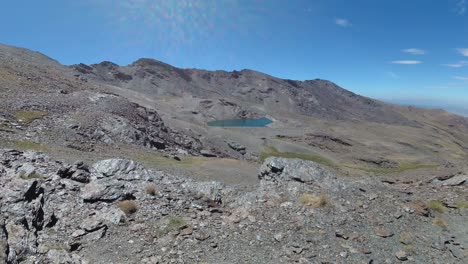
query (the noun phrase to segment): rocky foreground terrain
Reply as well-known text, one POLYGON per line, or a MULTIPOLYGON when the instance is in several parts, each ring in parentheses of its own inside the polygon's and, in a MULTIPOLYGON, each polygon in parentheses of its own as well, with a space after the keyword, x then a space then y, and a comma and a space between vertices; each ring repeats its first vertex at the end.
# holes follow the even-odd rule
POLYGON ((80 64, 65 66, 40 53, 0 44, 0 263, 401 263, 468 263, 468 119, 439 110, 398 106, 359 96, 325 80, 296 81, 284 80, 250 70, 229 72, 181 69, 150 59, 141 59, 125 67, 108 62, 91 65, 80 64), (268 117, 274 123, 264 128, 224 128, 207 126, 208 121, 222 119, 268 117))
POLYGON ((468 229, 466 225, 468 218, 468 175, 461 175, 411 183, 366 177, 352 179, 335 175, 317 163, 296 159, 268 158, 258 172, 259 186, 248 193, 216 182, 197 182, 184 177, 146 169, 139 163, 124 159, 110 159, 88 164, 79 161, 69 164, 53 160, 41 153, 29 151, 4 150, 0 150, 0 263, 400 263, 466 263, 468 259, 468 229))

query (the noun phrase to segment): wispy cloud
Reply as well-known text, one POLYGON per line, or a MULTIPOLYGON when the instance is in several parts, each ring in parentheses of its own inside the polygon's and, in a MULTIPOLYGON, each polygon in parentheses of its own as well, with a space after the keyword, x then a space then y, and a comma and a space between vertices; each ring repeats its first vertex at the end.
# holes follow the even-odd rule
POLYGON ((390 63, 394 64, 411 65, 421 64, 422 62, 423 61, 413 60, 395 60, 397 61, 393 61, 390 63))
POLYGON ((443 64, 443 66, 445 66, 453 68, 459 68, 463 67, 468 66, 468 61, 459 61, 461 62, 450 64, 443 64))
POLYGON ((440 85, 438 86, 430 86, 424 87, 427 89, 450 89, 453 87, 446 85, 440 85))
POLYGON ((336 18, 335 20, 335 24, 339 26, 347 28, 347 27, 351 27, 352 25, 349 20, 341 18, 336 18))
POLYGON ((448 89, 455 89, 455 90, 460 89, 464 89, 468 88, 464 85, 459 83, 450 83, 446 84, 430 86, 427 86, 423 88, 430 89, 441 89, 439 90, 448 89))
POLYGON ((387 71, 389 72, 386 72, 387 76, 388 76, 394 79, 399 79, 399 75, 398 75, 395 73, 391 71, 387 71))
POLYGON ((456 11, 458 15, 462 15, 465 14, 466 10, 466 0, 458 0, 457 4, 456 5, 456 11))
POLYGON ((454 76, 453 78, 458 80, 467 81, 468 81, 468 77, 464 76, 454 76))
POLYGON ((427 51, 422 49, 414 48, 411 48, 402 50, 403 52, 408 53, 414 55, 423 55, 427 53, 427 51))
POLYGON ((458 48, 457 51, 462 55, 466 57, 468 57, 468 48, 458 48))

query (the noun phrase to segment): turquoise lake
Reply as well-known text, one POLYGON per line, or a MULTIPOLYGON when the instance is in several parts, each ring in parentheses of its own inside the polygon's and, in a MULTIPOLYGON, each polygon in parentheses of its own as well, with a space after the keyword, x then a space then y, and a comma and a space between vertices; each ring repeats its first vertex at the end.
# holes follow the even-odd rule
POLYGON ((206 123, 210 126, 219 127, 264 127, 268 125, 269 124, 273 123, 273 121, 265 117, 257 119, 239 119, 223 120, 219 120, 213 121, 206 123))

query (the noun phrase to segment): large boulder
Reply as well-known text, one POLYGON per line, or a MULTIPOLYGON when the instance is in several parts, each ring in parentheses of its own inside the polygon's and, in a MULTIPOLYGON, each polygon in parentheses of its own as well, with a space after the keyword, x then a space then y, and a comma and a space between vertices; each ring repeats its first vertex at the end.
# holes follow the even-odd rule
POLYGON ((80 197, 82 198, 84 202, 89 202, 91 203, 100 201, 103 202, 111 202, 128 197, 132 197, 132 191, 126 188, 125 184, 121 183, 117 183, 110 181, 102 181, 98 180, 100 181, 90 183, 86 185, 81 189, 81 193, 80 197))
POLYGON ((243 155, 246 154, 246 147, 235 142, 229 142, 227 143, 230 148, 238 152, 243 155))
POLYGON ((294 181, 306 184, 314 184, 332 191, 335 189, 342 189, 346 187, 346 183, 340 179, 328 169, 322 165, 314 162, 298 159, 291 159, 274 157, 270 157, 265 160, 265 162, 261 165, 258 177, 261 181, 267 182, 271 182, 280 184, 294 181))
POLYGON ((125 159, 110 159, 106 160, 102 160, 97 162, 92 166, 99 175, 98 178, 103 178, 100 176, 107 177, 116 177, 117 179, 132 180, 137 180, 144 179, 148 174, 147 170, 140 164, 134 161, 125 159))
POLYGON ((457 175, 452 175, 451 177, 440 179, 435 179, 433 182, 434 184, 444 186, 451 186, 468 185, 468 175, 464 175, 461 174, 457 175))
POLYGON ((84 202, 90 203, 99 202, 112 202, 118 200, 129 199, 133 199, 135 193, 139 191, 140 188, 137 183, 147 181, 152 177, 149 173, 140 163, 126 159, 108 159, 99 161, 92 165, 91 182, 85 185, 81 190, 80 198, 82 198, 84 202))
POLYGON ((196 194, 201 195, 210 200, 219 204, 221 204, 223 196, 228 190, 222 183, 214 181, 208 182, 199 182, 187 181, 180 186, 196 194))

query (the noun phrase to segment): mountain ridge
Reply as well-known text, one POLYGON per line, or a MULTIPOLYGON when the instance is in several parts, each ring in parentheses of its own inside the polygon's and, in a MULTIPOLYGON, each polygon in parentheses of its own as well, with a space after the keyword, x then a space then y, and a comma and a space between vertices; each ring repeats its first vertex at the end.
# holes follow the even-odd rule
POLYGON ((375 156, 387 161, 376 164, 418 163, 429 164, 443 164, 447 162, 462 162, 468 149, 468 119, 440 111, 394 105, 365 97, 344 89, 329 81, 320 79, 300 81, 277 78, 257 71, 249 70, 227 72, 177 68, 153 59, 140 59, 126 66, 121 66, 109 61, 89 65, 79 64, 64 66, 41 54, 7 46, 0 46, 0 93, 4 135, 10 144, 24 139, 43 144, 77 148, 93 151, 102 144, 109 146, 123 144, 138 148, 157 149, 170 155, 196 155, 227 157, 244 160, 258 161, 262 155, 289 153, 313 155, 330 164, 345 164, 340 168, 346 171, 373 165, 375 156), (213 120, 267 117, 275 122, 263 129, 222 129, 210 127, 206 124, 213 120), (24 123, 24 115, 33 115, 30 122, 24 123), (353 142, 344 145, 339 142, 353 142))
POLYGON ((213 96, 209 93, 217 93, 222 97, 236 103, 245 102, 267 109, 265 112, 280 108, 286 111, 294 111, 301 114, 317 116, 321 118, 365 120, 387 123, 397 123, 411 126, 411 122, 398 113, 389 108, 382 102, 362 96, 342 88, 330 81, 320 79, 301 81, 277 78, 261 72, 250 70, 234 71, 230 72, 222 71, 212 71, 193 69, 181 69, 153 59, 141 59, 126 66, 120 66, 116 64, 105 62, 89 65, 80 64, 69 66, 74 70, 87 78, 143 93, 149 96, 158 95, 165 95, 180 96, 186 93, 196 96, 206 97, 213 96))

